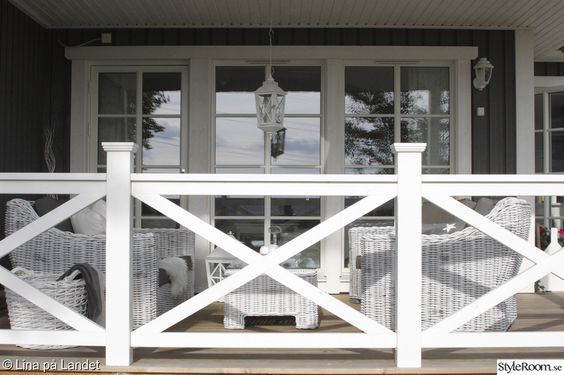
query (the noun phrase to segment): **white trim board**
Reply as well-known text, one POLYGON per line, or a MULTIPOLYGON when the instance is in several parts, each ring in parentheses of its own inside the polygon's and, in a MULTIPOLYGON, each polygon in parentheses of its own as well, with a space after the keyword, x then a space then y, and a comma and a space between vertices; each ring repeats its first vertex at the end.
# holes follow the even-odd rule
POLYGON ((564 76, 535 76, 534 79, 535 93, 547 92, 554 91, 559 91, 564 90, 564 76))
MULTIPOLYGON (((384 62, 396 62, 403 60, 415 61, 432 59, 437 60, 475 59, 478 55, 478 47, 463 47, 451 46, 447 47, 407 46, 273 46, 272 51, 272 59, 353 59, 359 58, 366 59, 373 59, 384 62)), ((153 59, 157 56, 161 59, 232 59, 237 58, 266 60, 268 56, 265 46, 108 46, 106 47, 66 47, 65 52, 66 58, 71 60, 80 59, 94 60, 153 59)))

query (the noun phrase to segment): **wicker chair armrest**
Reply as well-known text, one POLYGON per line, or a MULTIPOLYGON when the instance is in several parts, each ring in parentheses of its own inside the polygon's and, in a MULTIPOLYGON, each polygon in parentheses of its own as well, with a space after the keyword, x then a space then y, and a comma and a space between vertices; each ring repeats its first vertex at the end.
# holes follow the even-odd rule
POLYGON ((195 236, 193 232, 187 229, 182 228, 178 229, 170 228, 144 228, 142 229, 136 228, 133 233, 152 233, 155 239, 155 244, 159 259, 170 257, 185 256, 190 255, 193 259, 195 252, 195 236))

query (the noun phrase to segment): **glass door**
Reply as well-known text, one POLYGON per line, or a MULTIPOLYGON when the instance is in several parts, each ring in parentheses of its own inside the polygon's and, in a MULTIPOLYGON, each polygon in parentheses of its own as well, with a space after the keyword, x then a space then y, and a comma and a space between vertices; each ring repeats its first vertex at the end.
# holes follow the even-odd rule
MULTIPOLYGON (((274 78, 287 93, 284 125, 286 134, 278 134, 271 138, 257 128, 257 124, 254 91, 261 86, 267 67, 263 65, 216 66, 215 75, 215 173, 273 174, 320 174, 321 167, 321 66, 274 66, 274 78)), ((241 242, 258 251, 260 247, 275 240, 269 235, 271 231, 281 232, 277 235, 278 246, 285 243, 318 224, 322 216, 320 197, 266 196, 249 197, 233 196, 219 196, 215 198, 214 219, 216 227, 226 232, 232 232, 241 242)), ((320 243, 307 249, 289 262, 290 266, 319 268, 320 262, 320 243)))
MULTIPOLYGON (((560 89, 535 93, 535 173, 558 174, 564 173, 564 90, 560 89)), ((536 197, 536 215, 537 227, 539 232, 537 237, 538 241, 537 245, 544 248, 548 245, 550 228, 557 228, 561 230, 564 228, 564 198, 559 196, 536 197)))
MULTIPOLYGON (((92 169, 102 172, 106 169, 106 155, 101 146, 101 142, 135 142, 139 147, 134 160, 136 173, 177 173, 185 171, 187 163, 187 127, 187 69, 183 67, 98 67, 93 70, 92 80, 95 84, 95 95, 92 95, 93 113, 91 135, 94 151, 92 169)), ((134 215, 136 227, 177 227, 175 223, 149 207, 136 201, 134 215)), ((179 204, 180 196, 166 197, 179 204)))
MULTIPOLYGON (((452 79, 450 66, 404 66, 400 65, 380 66, 366 66, 350 65, 345 67, 345 91, 344 95, 345 119, 345 144, 344 167, 347 174, 394 174, 394 157, 391 146, 395 142, 422 142, 428 144, 422 156, 423 173, 442 174, 453 173, 453 148, 451 144, 454 116, 451 110, 452 79)), ((355 226, 390 226, 394 224, 394 201, 390 201, 346 227, 344 246, 344 268, 348 268, 353 260, 349 259, 349 248, 348 229, 355 226)), ((349 196, 345 198, 345 208, 362 198, 349 196)))

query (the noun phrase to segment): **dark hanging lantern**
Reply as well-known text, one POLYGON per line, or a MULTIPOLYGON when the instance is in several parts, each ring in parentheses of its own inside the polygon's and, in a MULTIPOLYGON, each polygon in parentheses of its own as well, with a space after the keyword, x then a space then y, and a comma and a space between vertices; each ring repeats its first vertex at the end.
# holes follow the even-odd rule
POLYGON ((286 128, 281 128, 283 129, 279 130, 272 134, 271 143, 271 156, 275 158, 283 154, 285 145, 286 128))

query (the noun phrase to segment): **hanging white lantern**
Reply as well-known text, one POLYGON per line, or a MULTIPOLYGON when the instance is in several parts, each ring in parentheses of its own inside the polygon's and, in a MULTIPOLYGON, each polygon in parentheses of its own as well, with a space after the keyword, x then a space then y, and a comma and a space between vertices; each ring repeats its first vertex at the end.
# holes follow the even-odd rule
POLYGON ((257 119, 257 127, 267 133, 274 133, 284 128, 283 125, 286 92, 279 87, 277 82, 273 79, 270 73, 267 78, 263 83, 262 86, 255 91, 255 96, 257 119))

